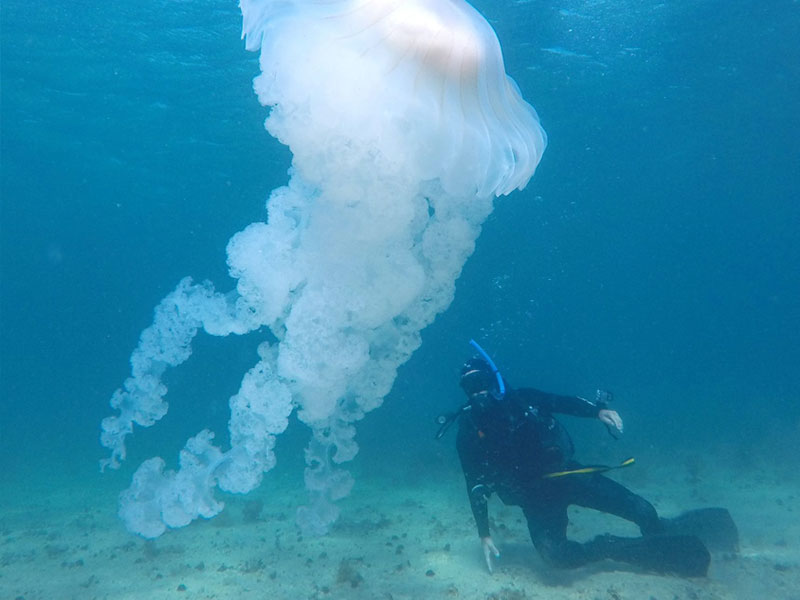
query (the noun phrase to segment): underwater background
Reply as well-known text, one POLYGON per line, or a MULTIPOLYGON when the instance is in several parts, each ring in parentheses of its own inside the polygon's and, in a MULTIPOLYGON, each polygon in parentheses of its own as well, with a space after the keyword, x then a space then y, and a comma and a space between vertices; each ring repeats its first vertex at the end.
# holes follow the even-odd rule
MULTIPOLYGON (((527 189, 499 199, 457 284, 456 301, 423 332, 423 345, 403 368, 383 406, 358 423, 361 452, 348 467, 359 477, 392 472, 419 479, 457 470, 453 434, 435 442, 436 416, 462 404, 457 377, 473 336, 488 351, 511 384, 592 397, 596 388, 610 389, 627 428, 623 439, 615 442, 600 428, 569 420, 580 457, 610 462, 636 454, 640 468, 675 460, 675 450, 746 464, 764 460, 795 478, 800 442, 800 46, 800 5, 795 1, 481 1, 473 2, 498 32, 508 71, 537 110, 550 141, 542 162, 527 189)), ((224 1, 36 2, 2 2, 1 123, 0 481, 7 491, 20 484, 107 486, 110 494, 127 487, 133 470, 144 458, 160 453, 172 466, 185 439, 207 426, 225 440, 229 398, 254 360, 258 339, 198 337, 192 359, 166 376, 170 412, 156 429, 136 429, 123 469, 100 476, 99 422, 111 412, 107 400, 129 373, 129 356, 158 302, 185 274, 230 289, 223 249, 233 233, 266 215, 264 204, 271 189, 285 184, 290 152, 267 134, 251 81, 258 71, 257 55, 244 51, 237 3, 224 1)), ((277 441, 278 472, 301 483, 306 431, 294 425, 277 441)))

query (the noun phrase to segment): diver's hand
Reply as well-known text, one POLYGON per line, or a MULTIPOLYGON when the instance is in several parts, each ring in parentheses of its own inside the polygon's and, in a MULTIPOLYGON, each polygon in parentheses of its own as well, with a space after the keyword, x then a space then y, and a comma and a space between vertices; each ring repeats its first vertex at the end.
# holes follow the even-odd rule
POLYGON ((617 411, 606 409, 601 409, 598 413, 597 418, 606 425, 616 428, 621 434, 623 431, 623 422, 617 411))
POLYGON ((491 536, 481 538, 482 547, 487 567, 490 574, 494 573, 493 572, 492 555, 495 558, 500 558, 500 553, 494 544, 491 536))

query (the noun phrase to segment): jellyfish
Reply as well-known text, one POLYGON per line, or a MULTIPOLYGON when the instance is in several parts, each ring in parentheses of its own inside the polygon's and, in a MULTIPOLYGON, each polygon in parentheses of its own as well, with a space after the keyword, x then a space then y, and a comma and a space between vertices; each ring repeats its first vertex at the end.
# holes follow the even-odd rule
POLYGON ((356 456, 355 423, 382 404, 401 366, 421 344, 421 330, 450 305, 458 278, 496 198, 527 186, 547 143, 536 113, 505 70, 499 43, 489 23, 464 0, 240 0, 246 49, 260 52, 260 71, 253 88, 268 112, 265 129, 292 151, 288 183, 269 194, 266 221, 249 224, 228 241, 227 262, 236 289, 217 291, 211 283, 184 278, 155 308, 153 323, 143 331, 131 358, 131 374, 110 399, 114 414, 101 421, 101 442, 111 453, 100 465, 117 469, 126 455, 126 439, 135 426, 151 427, 168 412, 163 373, 190 358, 192 340, 202 330, 217 337, 263 331, 254 366, 244 374, 238 392, 230 398, 229 439, 223 448, 208 429, 195 434, 180 451, 177 469, 168 469, 160 456, 145 460, 134 473, 131 486, 120 494, 119 514, 129 530, 148 539, 223 510, 214 490, 245 494, 262 484, 263 475, 275 465, 275 444, 293 412, 310 430, 304 481, 310 498, 297 511, 296 520, 304 534, 324 534, 339 515, 335 502, 350 493, 354 479, 340 465, 356 456))

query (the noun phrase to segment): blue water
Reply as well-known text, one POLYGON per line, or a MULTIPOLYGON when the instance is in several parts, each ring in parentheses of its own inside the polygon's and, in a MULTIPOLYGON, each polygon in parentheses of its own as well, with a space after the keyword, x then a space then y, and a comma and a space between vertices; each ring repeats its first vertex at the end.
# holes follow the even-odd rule
MULTIPOLYGON (((779 460, 797 463, 800 438, 800 43, 800 8, 795 1, 731 1, 521 2, 484 0, 475 4, 498 30, 509 72, 539 113, 551 143, 528 189, 499 200, 461 277, 453 306, 423 333, 424 345, 402 370, 385 404, 359 425, 357 470, 410 468, 435 455, 452 468, 452 436, 434 443, 435 415, 462 402, 455 380, 471 336, 482 341, 511 383, 588 396, 599 386, 616 392, 615 406, 627 421, 625 454, 650 451, 666 460, 675 446, 790 452, 779 460)), ((258 59, 243 49, 236 3, 219 1, 39 2, 4 1, 2 5, 2 186, 0 468, 9 481, 38 475, 94 480, 104 451, 98 444, 99 420, 110 413, 107 400, 129 373, 128 358, 156 303, 186 274, 229 288, 224 251, 229 236, 264 215, 268 191, 285 182, 290 155, 262 129, 265 112, 250 89, 258 59)), ((228 399, 255 358, 256 338, 214 339, 202 336, 190 362, 169 375, 171 413, 157 429, 136 432, 127 467, 112 476, 116 490, 126 486, 133 466, 157 451, 172 460, 187 437, 208 426, 224 437, 228 399)), ((278 447, 278 460, 301 469, 304 433, 295 428, 278 447)), ((581 437, 585 447, 607 438, 596 430, 581 437)))

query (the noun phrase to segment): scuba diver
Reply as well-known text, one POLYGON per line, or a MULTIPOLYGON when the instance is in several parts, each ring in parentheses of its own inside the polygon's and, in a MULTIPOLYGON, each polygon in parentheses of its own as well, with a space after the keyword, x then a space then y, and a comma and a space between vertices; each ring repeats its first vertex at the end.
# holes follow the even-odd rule
POLYGON ((574 447, 568 433, 554 417, 556 413, 597 419, 608 427, 610 433, 623 431, 623 423, 617 412, 608 408, 610 393, 598 391, 595 403, 579 397, 562 396, 529 388, 511 389, 501 376, 491 359, 475 342, 471 341, 479 355, 467 361, 461 369, 460 385, 469 400, 456 412, 439 418, 440 429, 436 437, 440 439, 452 422, 459 421, 457 448, 466 481, 468 495, 489 573, 493 572, 493 559, 501 556, 490 534, 487 500, 495 492, 505 504, 522 507, 532 541, 545 562, 557 567, 572 568, 607 559, 627 563, 642 570, 693 577, 706 575, 711 560, 708 548, 735 551, 738 547, 738 533, 728 511, 722 508, 710 508, 687 512, 674 519, 660 518, 652 504, 601 473, 611 469, 631 465, 634 459, 625 460, 619 467, 585 466, 573 460, 574 447), (568 505, 578 505, 618 516, 638 525, 642 537, 622 537, 604 534, 584 543, 568 540, 568 505))

